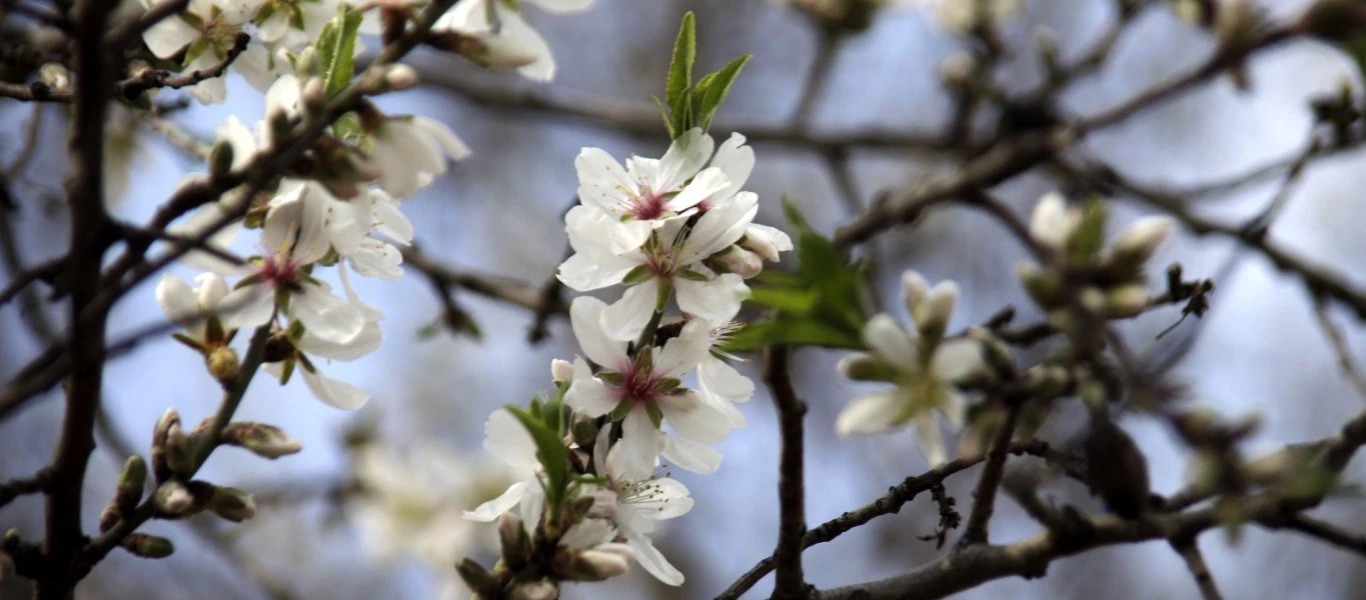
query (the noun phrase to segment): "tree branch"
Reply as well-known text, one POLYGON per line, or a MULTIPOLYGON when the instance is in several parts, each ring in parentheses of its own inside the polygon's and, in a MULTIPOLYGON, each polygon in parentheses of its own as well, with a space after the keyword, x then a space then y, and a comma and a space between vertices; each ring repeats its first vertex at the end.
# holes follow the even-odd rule
POLYGON ((1285 527, 1357 554, 1366 556, 1366 535, 1346 531, 1334 525, 1301 514, 1290 517, 1285 527))
POLYGON ((1002 479, 1010 442, 1014 434, 1022 406, 1019 402, 1013 402, 1008 409, 1005 420, 1002 424, 989 450, 985 465, 974 493, 974 500, 964 534, 959 540, 957 548, 961 549, 970 545, 986 543, 988 539, 988 524, 993 512, 996 493, 1002 479))
POLYGON ((806 532, 805 507, 803 423, 806 407, 793 388, 790 372, 790 350, 784 346, 771 346, 765 353, 764 378, 777 409, 781 439, 779 478, 780 527, 774 557, 776 568, 774 599, 804 599, 810 595, 803 576, 802 554, 806 532))
POLYGON ((1174 539, 1169 540, 1171 547, 1182 557, 1204 600, 1222 600, 1222 596, 1198 546, 1197 539, 1193 536, 1188 538, 1174 539))

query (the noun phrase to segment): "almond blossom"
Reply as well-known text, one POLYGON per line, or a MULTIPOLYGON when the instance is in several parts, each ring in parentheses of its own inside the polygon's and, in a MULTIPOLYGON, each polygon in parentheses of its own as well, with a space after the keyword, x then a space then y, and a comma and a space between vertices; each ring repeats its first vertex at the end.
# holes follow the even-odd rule
POLYGON ((637 469, 652 469, 665 444, 665 436, 659 431, 660 423, 667 424, 679 437, 703 444, 713 444, 725 438, 730 428, 726 416, 699 398, 697 393, 682 386, 679 377, 696 368, 707 355, 709 341, 707 325, 700 321, 689 322, 678 336, 667 341, 662 348, 641 349, 634 358, 627 354, 627 342, 614 339, 602 328, 602 315, 607 306, 597 298, 580 296, 573 301, 570 310, 572 328, 584 354, 604 369, 595 376, 582 358, 576 361, 574 379, 565 395, 565 403, 590 418, 609 414, 622 422, 622 460, 637 469))
POLYGON ((655 476, 653 467, 641 470, 641 464, 623 458, 624 444, 609 446, 609 428, 603 428, 598 435, 594 450, 595 472, 606 479, 606 506, 594 508, 610 514, 620 536, 624 538, 638 563, 648 572, 664 583, 676 586, 684 583, 684 576, 657 550, 648 536, 655 529, 655 521, 671 519, 686 514, 695 505, 685 485, 671 478, 655 476))
POLYGON ((916 429, 916 442, 922 454, 932 466, 945 462, 947 458, 935 413, 939 411, 954 428, 963 426, 966 401, 953 383, 979 370, 983 362, 980 343, 965 338, 943 339, 943 333, 956 301, 958 287, 952 282, 944 282, 928 290, 923 278, 911 270, 903 279, 906 303, 916 325, 911 332, 904 330, 891 315, 881 313, 868 320, 861 337, 872 354, 861 353, 847 357, 839 363, 841 372, 850 378, 892 382, 896 387, 871 393, 854 400, 837 416, 836 429, 839 435, 880 433, 911 424, 916 429))
POLYGON ((622 254, 636 249, 644 244, 654 230, 717 193, 730 188, 730 183, 722 169, 716 166, 703 168, 712 157, 714 140, 696 127, 676 139, 661 159, 630 157, 624 167, 601 148, 584 148, 574 162, 579 178, 578 196, 583 205, 597 209, 605 214, 610 225, 605 232, 612 254, 622 254))
MULTIPOLYGON (((234 46, 239 35, 247 33, 246 27, 261 5, 260 0, 237 0, 229 2, 216 3, 211 0, 190 0, 186 11, 174 17, 159 20, 143 33, 143 38, 149 49, 159 58, 170 58, 185 50, 184 65, 186 72, 210 70, 223 60, 234 46)), ((232 67, 241 74, 255 87, 264 91, 275 79, 267 68, 270 62, 269 52, 260 43, 248 43, 245 50, 233 63, 232 67)), ((222 103, 226 97, 226 83, 221 76, 204 80, 191 87, 189 92, 201 102, 207 104, 222 103)), ((150 8, 156 3, 151 0, 143 0, 144 7, 150 8)))
MULTIPOLYGON (((517 68, 520 73, 532 80, 544 82, 552 80, 557 69, 548 44, 542 36, 526 22, 516 4, 489 0, 462 0, 438 20, 432 30, 436 34, 446 30, 461 36, 461 47, 455 49, 461 54, 481 65, 493 68, 517 68)), ((528 0, 527 4, 534 4, 550 12, 561 14, 581 12, 589 8, 594 0, 528 0)))

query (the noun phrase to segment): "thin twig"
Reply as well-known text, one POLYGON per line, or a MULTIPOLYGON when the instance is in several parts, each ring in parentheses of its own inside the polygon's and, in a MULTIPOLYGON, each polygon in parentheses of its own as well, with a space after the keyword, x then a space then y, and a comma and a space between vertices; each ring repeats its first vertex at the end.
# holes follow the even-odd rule
POLYGON ((1184 561, 1204 600, 1222 600, 1222 596, 1198 546, 1197 537, 1192 536, 1184 538, 1174 538, 1169 541, 1170 545, 1184 561))
POLYGON ((1366 379, 1358 368, 1345 338, 1340 328, 1333 322, 1322 297, 1316 297, 1313 303, 1313 311, 1320 326, 1324 333, 1328 338, 1335 353, 1341 369, 1343 373, 1356 389, 1363 399, 1366 399, 1366 379))
POLYGON ((806 534, 805 505, 803 422, 806 408, 793 387, 790 372, 790 350, 784 346, 769 347, 765 354, 764 378, 777 409, 781 436, 779 478, 780 523, 777 546, 774 553, 776 571, 773 597, 781 599, 803 599, 809 596, 802 569, 802 556, 804 538, 806 534))
POLYGON ((45 490, 50 482, 52 471, 44 467, 33 475, 11 479, 0 484, 0 507, 4 507, 20 496, 39 493, 45 490))
POLYGON ((1332 524, 1301 514, 1289 519, 1286 526, 1288 528, 1360 555, 1366 556, 1366 535, 1359 533, 1346 531, 1332 524))
POLYGON ((958 549, 975 544, 982 544, 988 542, 988 529, 989 521, 993 513, 995 497, 1003 476, 1009 445, 1014 433, 1022 407, 1021 403, 1013 403, 1007 410, 1005 421, 1000 427, 989 451, 984 467, 974 494, 974 500, 963 536, 959 539, 958 549))

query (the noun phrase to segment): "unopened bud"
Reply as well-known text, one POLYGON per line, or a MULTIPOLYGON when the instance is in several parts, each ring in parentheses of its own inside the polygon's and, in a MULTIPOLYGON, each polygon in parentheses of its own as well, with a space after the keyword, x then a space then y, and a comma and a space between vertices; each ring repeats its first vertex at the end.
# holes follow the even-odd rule
POLYGON ((146 462, 139 456, 135 455, 128 458, 121 472, 116 493, 112 503, 121 511, 125 513, 131 513, 142 498, 148 470, 146 462))
POLYGON ((574 378, 574 371, 573 364, 562 359, 552 359, 551 366, 551 370, 552 380, 557 383, 571 382, 574 378))
POLYGON ((429 38, 428 43, 445 50, 454 52, 484 67, 496 69, 514 69, 531 64, 540 57, 525 45, 506 36, 489 34, 481 35, 466 35, 447 30, 433 33, 429 38))
POLYGON ((753 252, 746 250, 735 245, 731 245, 708 259, 708 263, 718 271, 728 273, 736 273, 746 280, 756 276, 763 271, 763 262, 760 256, 753 252))
POLYGON ((1043 246, 1057 250, 1065 247, 1081 222, 1081 213, 1073 207, 1068 206, 1065 198, 1060 193, 1052 192, 1042 197, 1034 208, 1029 225, 1030 237, 1043 246))
POLYGON ((301 87, 300 100, 306 112, 313 115, 320 114, 325 106, 327 99, 327 94, 324 81, 319 77, 310 77, 306 79, 301 87))
POLYGON ((1041 308, 1048 310, 1058 307, 1062 304, 1064 287, 1061 275, 1053 269, 1046 269, 1032 263, 1022 262, 1016 268, 1017 277, 1032 300, 1041 308))
POLYGON ((322 71, 321 61, 315 48, 311 45, 304 48, 299 54, 294 65, 296 73, 300 77, 309 77, 321 75, 322 71))
POLYGON ((1149 304, 1149 299, 1145 285, 1141 284, 1132 284, 1119 287, 1110 291, 1105 300, 1105 314, 1112 318, 1128 318, 1138 316, 1146 310, 1149 304))
POLYGON ((172 425, 178 425, 180 420, 178 413, 174 408, 168 408, 158 420, 155 426, 152 441, 152 446, 150 454, 152 470, 157 481, 163 481, 170 477, 171 471, 168 465, 167 432, 172 425))
POLYGON ((568 579, 579 581, 601 581, 626 573, 629 569, 629 559, 622 553, 597 550, 579 550, 568 548, 560 548, 554 556, 554 567, 556 572, 568 579))
POLYGON ((780 258, 779 253, 785 251, 791 251, 793 247, 792 241, 788 235, 780 230, 766 226, 751 224, 746 229, 744 235, 740 241, 739 246, 756 254, 768 262, 779 262, 780 258))
POLYGON ((225 427, 220 438, 222 443, 244 448, 259 456, 272 459, 300 452, 302 447, 299 441, 291 437, 278 427, 255 422, 234 422, 225 427))
POLYGON ((1077 299, 1083 309, 1092 314, 1103 314, 1107 307, 1107 298, 1105 293, 1095 286, 1087 286, 1078 293, 1077 299))
POLYGON ((519 517, 509 512, 502 515, 499 519, 498 530, 502 560, 507 567, 515 571, 519 570, 526 565, 531 555, 531 541, 519 517))
POLYGON ((70 87, 70 70, 62 64, 54 62, 50 62, 42 65, 39 69, 39 80, 54 90, 63 90, 70 87))
POLYGON ((943 281, 931 288, 920 302, 916 303, 913 315, 920 334, 928 339, 937 340, 942 338, 953 312, 959 292, 956 283, 949 281, 943 281))
POLYGON ((234 349, 228 346, 217 346, 211 350, 206 359, 206 364, 211 375, 222 384, 226 386, 234 385, 238 378, 240 362, 234 349))
POLYGON ((123 513, 115 502, 111 500, 111 502, 105 506, 101 513, 98 524, 99 533, 106 533, 121 521, 123 517, 123 513))
POLYGON ((155 495, 155 502, 158 509, 165 514, 173 516, 184 516, 195 512, 196 505, 195 498, 185 484, 172 480, 159 485, 155 495))
POLYGON ((559 596, 559 588, 549 580, 542 579, 533 582, 521 583, 515 585, 510 595, 510 600, 556 600, 559 596))
POLYGON ((389 67, 385 72, 384 81, 389 90, 396 91, 406 90, 416 86, 419 80, 418 74, 414 68, 405 64, 397 64, 389 67))
POLYGON ((481 597, 497 598, 501 596, 501 587, 498 582, 483 566, 471 559, 465 558, 455 565, 457 572, 469 588, 481 597))
POLYGON ((167 466, 173 474, 183 477, 189 477, 193 469, 193 445, 189 437, 183 431, 179 423, 171 424, 167 432, 165 441, 166 461, 167 466))
POLYGON ((857 381, 889 381, 895 377, 895 372, 884 363, 868 353, 856 353, 843 357, 837 365, 838 371, 846 378, 857 381))
POLYGON ((214 491, 207 504, 207 508, 215 514, 224 519, 234 522, 240 522, 253 517, 256 513, 256 507, 253 497, 245 491, 229 487, 217 487, 214 491))
POLYGON ((1025 386, 1032 397, 1045 398, 1057 397, 1065 393, 1070 383, 1070 378, 1067 370, 1059 366, 1044 364, 1039 364, 1025 371, 1025 386))
POLYGON ((125 550, 139 557, 155 559, 164 558, 174 553, 174 546, 170 540, 162 537, 138 533, 132 533, 125 537, 121 544, 125 550))
POLYGON ((276 146, 291 137, 293 128, 289 111, 280 105, 272 104, 267 107, 266 114, 269 136, 266 145, 270 148, 276 146))
POLYGON ((1175 224, 1172 218, 1161 216, 1139 218, 1114 244, 1112 250, 1113 260, 1118 264, 1135 267, 1140 266, 1149 260, 1171 232, 1175 224))
POLYGON ((592 446, 599 432, 597 424, 591 419, 584 419, 575 421, 571 428, 572 435, 575 442, 581 447, 588 448, 592 446))
POLYGON ((209 171, 211 175, 219 177, 226 175, 231 171, 234 159, 234 150, 231 143, 226 139, 220 139, 215 142, 210 151, 208 159, 209 171))
POLYGON ((924 298, 929 289, 929 284, 922 275, 913 270, 908 270, 902 275, 901 282, 901 289, 904 301, 906 305, 908 313, 914 315, 917 309, 916 307, 924 298))

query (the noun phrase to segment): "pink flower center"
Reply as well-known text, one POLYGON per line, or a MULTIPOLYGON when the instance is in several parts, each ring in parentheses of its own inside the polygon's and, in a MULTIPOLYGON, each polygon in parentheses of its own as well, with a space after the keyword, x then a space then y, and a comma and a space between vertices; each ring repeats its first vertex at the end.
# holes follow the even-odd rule
POLYGON ((633 365, 625 365, 620 373, 624 379, 621 385, 616 391, 622 400, 630 399, 633 403, 640 405, 646 404, 654 400, 658 393, 659 384, 661 379, 652 372, 636 370, 633 365))
POLYGON ((660 218, 665 213, 666 209, 662 194, 651 190, 646 196, 636 198, 630 210, 631 214, 638 220, 652 220, 660 218))
POLYGON ((297 282, 299 275, 299 264, 292 260, 288 254, 278 253, 267 256, 257 272, 263 283, 276 288, 289 286, 297 282))

